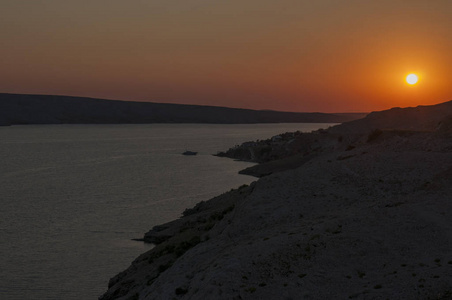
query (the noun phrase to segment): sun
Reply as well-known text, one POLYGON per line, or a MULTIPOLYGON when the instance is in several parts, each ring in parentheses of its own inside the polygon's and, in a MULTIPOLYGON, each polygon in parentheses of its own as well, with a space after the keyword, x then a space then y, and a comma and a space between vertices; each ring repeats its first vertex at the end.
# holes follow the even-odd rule
POLYGON ((417 83, 418 81, 418 76, 415 74, 409 74, 406 78, 406 82, 411 85, 413 85, 417 83))

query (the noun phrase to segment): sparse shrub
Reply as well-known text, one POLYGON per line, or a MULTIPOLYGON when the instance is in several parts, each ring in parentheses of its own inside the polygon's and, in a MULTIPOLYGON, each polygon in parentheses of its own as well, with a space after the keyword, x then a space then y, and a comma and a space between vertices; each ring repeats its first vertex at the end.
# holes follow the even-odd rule
POLYGON ((167 245, 164 249, 162 254, 166 254, 173 253, 175 249, 175 246, 173 245, 167 245))
POLYGON ((376 129, 372 131, 369 135, 367 141, 367 143, 369 143, 377 139, 383 132, 383 131, 379 129, 376 129))
POLYGON ((222 220, 224 216, 223 214, 219 212, 214 212, 216 213, 211 214, 209 218, 209 221, 222 220))
POLYGON ((163 265, 160 265, 158 268, 159 273, 161 273, 165 271, 173 265, 173 262, 171 261, 163 265))
POLYGON ((199 236, 196 236, 191 239, 191 240, 180 243, 175 249, 175 253, 178 257, 182 255, 187 251, 195 246, 201 242, 201 240, 199 236))
POLYGON ((230 206, 223 211, 223 215, 224 214, 231 212, 235 207, 234 203, 233 205, 230 206))
POLYGON ((204 230, 207 231, 208 231, 214 227, 215 223, 214 222, 210 222, 212 223, 208 223, 205 227, 204 225, 204 230))
POLYGON ((187 293, 188 291, 188 289, 180 287, 179 287, 175 289, 175 294, 178 295, 183 295, 187 293))
POLYGON ((136 293, 135 294, 128 298, 127 300, 138 300, 139 299, 139 295, 140 294, 136 293))
POLYGON ((156 259, 162 256, 163 255, 163 251, 159 251, 161 252, 152 252, 149 257, 148 260, 149 264, 152 264, 155 260, 156 259))
POLYGON ((443 293, 438 294, 437 300, 438 299, 451 299, 452 297, 452 290, 447 290, 443 293))
POLYGON ((390 207, 388 208, 393 207, 397 207, 404 204, 404 202, 394 202, 396 203, 391 203, 384 206, 386 207, 390 207))
POLYGON ((185 217, 196 213, 201 210, 200 209, 205 203, 205 201, 202 201, 198 203, 193 208, 189 208, 185 209, 183 213, 181 214, 185 217))
POLYGON ((235 205, 232 205, 230 206, 221 212, 214 212, 214 213, 210 215, 209 219, 210 221, 221 220, 225 217, 223 216, 230 212, 235 208, 235 205))
POLYGON ((310 238, 310 241, 317 239, 320 239, 321 235, 319 234, 314 234, 316 235, 312 235, 310 238))
POLYGON ((348 155, 342 156, 342 155, 338 157, 337 156, 337 160, 345 160, 353 157, 356 155, 348 155))
POLYGON ((196 221, 199 223, 206 223, 207 221, 208 220, 204 217, 198 217, 196 221))

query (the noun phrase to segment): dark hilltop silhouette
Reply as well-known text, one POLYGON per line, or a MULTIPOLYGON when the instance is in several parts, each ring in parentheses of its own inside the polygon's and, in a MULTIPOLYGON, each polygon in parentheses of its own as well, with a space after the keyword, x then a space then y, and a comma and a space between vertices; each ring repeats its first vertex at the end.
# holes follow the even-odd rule
POLYGON ((364 113, 349 113, 339 114, 282 112, 276 111, 243 109, 209 106, 172 104, 108 100, 80 97, 41 95, 12 94, 0 93, 0 125, 31 124, 134 124, 157 123, 199 123, 234 124, 269 123, 340 123, 364 117, 364 113))

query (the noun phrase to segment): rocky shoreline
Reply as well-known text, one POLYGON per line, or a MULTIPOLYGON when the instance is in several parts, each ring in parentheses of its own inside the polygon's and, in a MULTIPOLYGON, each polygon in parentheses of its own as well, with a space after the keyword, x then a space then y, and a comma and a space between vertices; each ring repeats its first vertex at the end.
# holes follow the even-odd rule
POLYGON ((139 256, 129 268, 111 279, 108 291, 99 299, 373 299, 452 299, 452 137, 452 101, 438 105, 403 109, 396 109, 370 114, 365 118, 311 133, 288 133, 263 141, 245 143, 218 155, 239 159, 255 161, 261 163, 245 172, 262 178, 248 186, 243 186, 197 205, 185 211, 180 219, 155 227, 144 236, 144 241, 156 244, 155 248, 139 256))

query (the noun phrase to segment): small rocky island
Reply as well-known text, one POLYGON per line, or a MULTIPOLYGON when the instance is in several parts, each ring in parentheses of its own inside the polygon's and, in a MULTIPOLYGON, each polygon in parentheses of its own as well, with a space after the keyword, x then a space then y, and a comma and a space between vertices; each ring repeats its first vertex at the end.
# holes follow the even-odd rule
POLYGON ((194 156, 198 154, 198 152, 192 151, 186 150, 188 151, 184 151, 182 154, 186 156, 194 156))
POLYGON ((364 118, 310 133, 285 133, 267 140, 245 143, 217 155, 261 163, 243 172, 262 177, 249 186, 243 186, 197 205, 185 211, 180 219, 155 227, 143 236, 146 242, 154 243, 156 247, 137 258, 128 269, 110 279, 108 290, 100 299, 397 299, 452 299, 452 101, 436 105, 407 108, 398 108, 369 114, 364 118))

